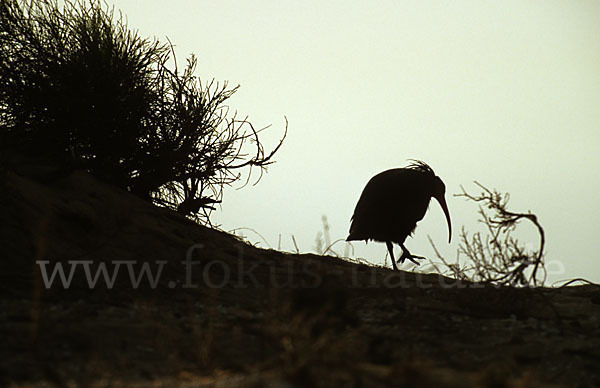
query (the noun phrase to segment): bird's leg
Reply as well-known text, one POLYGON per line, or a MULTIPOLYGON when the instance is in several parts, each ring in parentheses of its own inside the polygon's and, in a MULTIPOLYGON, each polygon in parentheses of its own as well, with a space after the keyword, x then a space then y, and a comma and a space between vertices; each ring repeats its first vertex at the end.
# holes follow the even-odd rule
POLYGON ((386 241, 387 248, 391 257, 391 261, 393 266, 393 269, 396 270, 398 269, 396 265, 396 261, 394 257, 392 241, 386 241))
POLYGON ((402 248, 403 252, 401 256, 398 261, 401 263, 403 263, 405 259, 408 259, 417 265, 421 264, 415 260, 417 259, 422 260, 426 259, 425 257, 421 256, 412 255, 404 245, 405 244, 400 244, 401 248, 402 248))

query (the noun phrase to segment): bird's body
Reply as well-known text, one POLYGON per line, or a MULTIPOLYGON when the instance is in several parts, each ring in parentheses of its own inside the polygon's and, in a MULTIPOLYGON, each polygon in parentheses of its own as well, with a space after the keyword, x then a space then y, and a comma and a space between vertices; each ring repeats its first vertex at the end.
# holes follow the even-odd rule
POLYGON ((423 162, 418 162, 405 168, 398 168, 385 171, 376 175, 367 183, 355 208, 347 241, 358 240, 370 240, 386 242, 395 269, 396 265, 393 257, 392 242, 402 246, 403 253, 399 261, 410 260, 421 257, 411 255, 404 246, 405 240, 414 230, 418 221, 424 217, 432 196, 438 200, 447 218, 449 229, 451 228, 450 219, 444 198, 445 187, 440 178, 436 176, 431 168, 423 162))
POLYGON ((366 185, 358 202, 353 216, 348 240, 373 240, 383 242, 390 241, 400 244, 404 243, 407 236, 412 233, 417 224, 424 216, 428 207, 431 197, 427 192, 427 185, 421 173, 407 169, 399 168, 385 171, 373 177, 366 185), (403 182, 412 182, 411 187, 403 182))

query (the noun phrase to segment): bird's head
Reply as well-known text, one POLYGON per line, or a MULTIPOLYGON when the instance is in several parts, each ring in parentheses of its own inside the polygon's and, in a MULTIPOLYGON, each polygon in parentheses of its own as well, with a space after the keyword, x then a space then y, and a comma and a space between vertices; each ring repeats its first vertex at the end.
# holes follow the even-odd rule
POLYGON ((449 232, 449 242, 451 242, 452 230, 451 225, 451 221, 449 211, 445 199, 445 192, 446 190, 445 185, 441 179, 437 176, 435 176, 433 181, 432 196, 438 201, 444 212, 447 221, 449 232))
POLYGON ((450 215, 448 209, 445 199, 445 185, 441 179, 436 175, 431 167, 422 161, 411 159, 412 163, 407 166, 408 169, 419 172, 427 176, 427 186, 431 188, 431 196, 435 198, 439 203, 443 210, 447 221, 449 232, 449 242, 451 242, 452 231, 450 215))

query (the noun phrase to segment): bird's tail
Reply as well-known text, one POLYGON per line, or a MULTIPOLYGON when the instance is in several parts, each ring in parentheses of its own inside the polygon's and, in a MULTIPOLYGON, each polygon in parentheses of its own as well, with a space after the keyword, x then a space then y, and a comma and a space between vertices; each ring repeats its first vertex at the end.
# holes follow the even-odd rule
POLYGON ((352 241, 361 240, 365 240, 366 238, 366 237, 361 235, 355 230, 351 229, 347 238, 346 237, 346 241, 352 241))

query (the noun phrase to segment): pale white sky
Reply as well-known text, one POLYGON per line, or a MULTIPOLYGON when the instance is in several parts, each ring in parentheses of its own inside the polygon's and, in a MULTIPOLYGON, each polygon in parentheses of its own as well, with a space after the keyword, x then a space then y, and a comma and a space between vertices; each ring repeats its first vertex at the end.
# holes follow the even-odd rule
MULTIPOLYGON (((245 226, 259 231, 275 249, 281 236, 282 249, 293 250, 292 234, 303 252, 314 250, 322 215, 328 216, 332 240, 347 237, 349 220, 362 189, 370 177, 385 169, 404 166, 409 158, 425 160, 446 183, 448 202, 455 232, 449 246, 444 216, 436 201, 407 244, 414 254, 431 255, 427 235, 431 236, 445 255, 455 259, 461 225, 476 228, 476 205, 454 197, 462 185, 475 193, 474 180, 511 194, 510 209, 536 213, 547 234, 546 260, 551 263, 552 281, 580 276, 600 282, 600 263, 597 245, 600 222, 599 189, 600 139, 600 2, 592 1, 358 1, 215 1, 113 0, 109 2, 126 14, 129 26, 144 35, 174 42, 180 63, 191 53, 197 54, 200 78, 223 80, 242 87, 228 104, 259 127, 274 124, 264 138, 266 145, 275 145, 284 128, 284 114, 290 121, 288 137, 276 159, 258 186, 226 191, 223 207, 212 218, 226 230, 245 226)), ((387 252, 383 243, 354 243, 355 255, 379 264, 387 252)), ((532 228, 523 226, 522 241, 537 246, 537 237, 532 228)), ((260 239, 248 231, 250 240, 260 239)), ((342 243, 334 248, 343 253, 342 243)))

